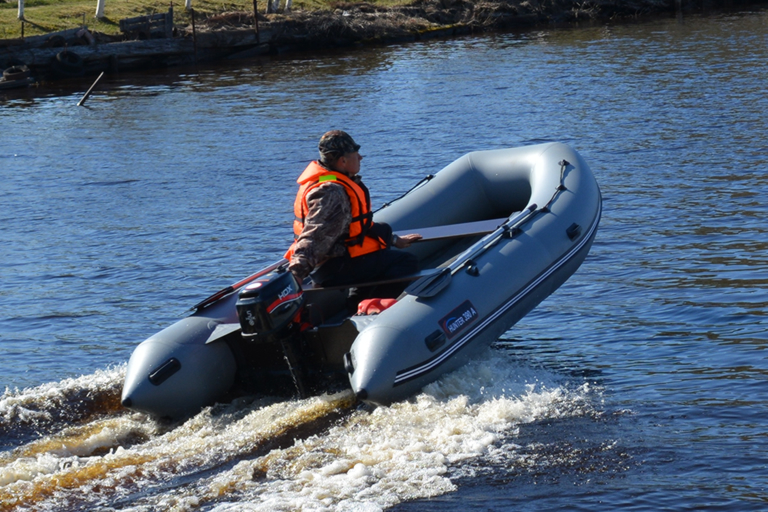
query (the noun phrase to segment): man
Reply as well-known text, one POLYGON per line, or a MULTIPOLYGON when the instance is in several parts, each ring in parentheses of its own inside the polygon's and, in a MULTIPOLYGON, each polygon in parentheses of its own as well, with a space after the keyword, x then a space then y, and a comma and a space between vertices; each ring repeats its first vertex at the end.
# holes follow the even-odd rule
MULTIPOLYGON (((360 146, 346 133, 338 129, 324 133, 319 142, 320 160, 311 162, 298 179, 299 189, 294 205, 294 229, 295 241, 284 257, 290 261, 289 268, 299 281, 310 275, 314 282, 326 286, 352 284, 391 279, 414 273, 418 270, 418 259, 410 253, 391 249, 391 247, 404 248, 422 237, 418 233, 400 237, 393 235, 391 227, 384 223, 373 223, 369 192, 358 175, 363 156, 359 154, 360 146)), ((380 296, 397 294, 392 290, 377 290, 380 296)))

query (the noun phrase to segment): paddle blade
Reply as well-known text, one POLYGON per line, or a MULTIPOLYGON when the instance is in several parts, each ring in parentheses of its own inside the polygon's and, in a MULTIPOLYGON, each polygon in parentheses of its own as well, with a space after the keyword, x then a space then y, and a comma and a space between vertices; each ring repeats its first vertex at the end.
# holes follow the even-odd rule
POLYGON ((450 282, 452 276, 450 268, 446 267, 435 273, 424 277, 414 282, 405 289, 405 293, 418 297, 431 297, 436 295, 442 291, 450 282))

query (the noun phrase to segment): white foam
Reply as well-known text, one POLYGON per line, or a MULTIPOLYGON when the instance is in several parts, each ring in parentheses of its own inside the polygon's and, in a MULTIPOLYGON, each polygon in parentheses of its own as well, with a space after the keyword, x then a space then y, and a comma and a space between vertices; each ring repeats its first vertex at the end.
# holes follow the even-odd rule
POLYGON ((43 475, 49 475, 79 467, 81 462, 100 458, 90 456, 95 452, 106 449, 110 450, 121 449, 120 445, 129 439, 139 436, 146 438, 156 435, 158 431, 155 423, 146 421, 146 417, 140 414, 133 414, 125 416, 104 419, 81 426, 68 428, 55 435, 38 440, 17 448, 0 456, 0 487, 19 481, 30 481, 43 475))
POLYGON ((143 494, 132 511, 159 510, 186 511, 215 503, 215 511, 317 510, 366 511, 380 510, 408 500, 436 496, 455 490, 455 478, 472 474, 472 468, 486 460, 514 457, 517 428, 522 423, 582 413, 590 407, 591 391, 587 385, 570 390, 546 371, 517 367, 490 351, 486 358, 472 363, 430 385, 415 398, 386 407, 353 410, 335 424, 284 449, 275 449, 255 457, 262 445, 340 409, 349 408, 351 393, 274 403, 267 400, 209 408, 184 423, 168 430, 135 413, 88 424, 77 431, 66 431, 24 447, 36 455, 15 454, 15 460, 0 467, 0 489, 4 495, 19 496, 39 504, 41 508, 54 508, 65 500, 83 496, 93 499, 107 492, 103 502, 185 476, 213 469, 197 480, 184 477, 182 486, 143 494), (147 441, 132 445, 124 442, 139 431, 147 441), (53 482, 70 482, 45 495, 53 482))
POLYGON ((513 366, 497 357, 489 357, 471 364, 427 387, 422 394, 409 401, 378 408, 371 412, 357 411, 341 425, 332 428, 326 433, 298 441, 291 448, 273 451, 266 457, 240 463, 234 468, 211 479, 208 495, 215 496, 224 488, 241 495, 237 501, 219 504, 214 510, 221 511, 243 510, 380 510, 406 500, 436 496, 455 490, 450 474, 463 475, 454 469, 465 462, 495 455, 498 443, 515 434, 517 425, 548 417, 556 417, 577 412, 567 403, 583 401, 586 387, 571 393, 558 385, 556 378, 544 372, 513 366), (264 479, 254 481, 254 475, 264 474, 264 479))
POLYGON ((35 457, 28 457, 18 458, 8 465, 0 469, 0 486, 5 486, 11 483, 22 481, 29 481, 33 479, 38 475, 42 473, 47 474, 52 474, 60 468, 61 458, 51 454, 41 454, 35 457))
POLYGON ((51 382, 32 388, 21 390, 6 389, 0 399, 0 426, 6 426, 15 423, 31 423, 41 420, 51 419, 52 413, 66 403, 68 395, 74 392, 82 393, 83 391, 93 393, 117 387, 123 382, 126 365, 121 365, 109 369, 96 371, 92 374, 68 379, 58 382, 51 382))

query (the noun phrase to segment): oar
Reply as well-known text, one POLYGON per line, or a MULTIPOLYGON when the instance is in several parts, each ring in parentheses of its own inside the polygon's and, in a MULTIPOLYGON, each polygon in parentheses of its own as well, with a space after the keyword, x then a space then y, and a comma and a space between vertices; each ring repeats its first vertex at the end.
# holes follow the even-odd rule
POLYGON ((420 279, 404 289, 407 294, 419 297, 431 297, 436 295, 444 289, 450 282, 453 275, 466 264, 471 261, 497 243, 503 237, 529 218, 537 209, 537 204, 532 204, 524 211, 502 224, 498 228, 465 251, 449 266, 441 269, 437 269, 434 273, 420 279))
POLYGON ((281 259, 281 260, 254 274, 240 281, 220 290, 192 307, 191 310, 199 310, 208 306, 245 285, 269 272, 274 270, 286 263, 286 259, 281 259))

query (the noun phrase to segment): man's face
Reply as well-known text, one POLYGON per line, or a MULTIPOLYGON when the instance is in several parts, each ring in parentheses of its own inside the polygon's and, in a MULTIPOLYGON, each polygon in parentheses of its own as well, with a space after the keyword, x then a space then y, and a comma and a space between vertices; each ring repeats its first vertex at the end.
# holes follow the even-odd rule
POLYGON ((352 153, 348 153, 339 158, 336 165, 337 169, 351 177, 357 175, 360 171, 361 162, 364 157, 357 152, 352 153))

